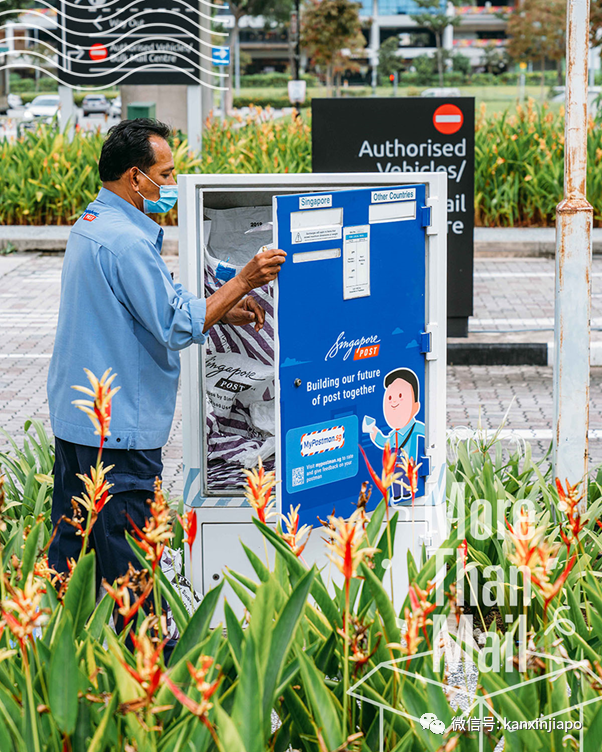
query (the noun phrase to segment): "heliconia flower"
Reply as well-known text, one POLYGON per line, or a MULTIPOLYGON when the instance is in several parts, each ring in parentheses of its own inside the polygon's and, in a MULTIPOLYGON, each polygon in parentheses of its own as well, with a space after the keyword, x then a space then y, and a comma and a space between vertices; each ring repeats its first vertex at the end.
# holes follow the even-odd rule
POLYGON ((142 531, 138 527, 128 515, 129 520, 134 530, 137 539, 141 547, 146 553, 146 559, 151 561, 153 573, 161 559, 166 544, 173 536, 169 519, 169 508, 163 494, 161 481, 157 478, 155 482, 154 500, 150 502, 151 518, 147 519, 142 531))
POLYGON ((218 688, 223 678, 220 674, 213 682, 207 681, 207 676, 214 663, 213 658, 205 656, 201 656, 200 661, 200 668, 196 669, 190 662, 187 662, 188 670, 197 690, 201 696, 200 702, 196 702, 189 697, 167 676, 165 682, 179 702, 208 726, 208 722, 206 718, 207 714, 212 707, 211 698, 218 688))
POLYGON ((363 448, 360 446, 361 451, 369 473, 373 481, 381 493, 383 497, 386 497, 390 486, 402 476, 394 472, 396 464, 397 452, 392 450, 388 441, 387 441, 383 450, 382 469, 381 477, 379 478, 369 462, 363 448))
POLYGON ((96 429, 95 434, 100 436, 100 448, 102 449, 106 437, 111 435, 109 429, 111 417, 111 401, 121 387, 110 388, 117 374, 109 375, 112 369, 107 369, 100 380, 90 371, 83 368, 92 386, 92 389, 81 386, 72 386, 72 388, 90 396, 93 400, 76 400, 72 403, 87 414, 96 429))
POLYGON ((288 516, 280 515, 286 527, 287 532, 282 534, 282 538, 291 548, 297 557, 300 557, 309 540, 312 528, 308 525, 303 525, 299 530, 299 517, 298 512, 300 505, 294 508, 291 504, 288 516))
POLYGON ((465 537, 462 542, 458 547, 461 552, 463 565, 464 569, 466 567, 468 559, 468 551, 467 540, 465 537))
POLYGON ((329 516, 331 541, 326 543, 328 551, 327 557, 335 564, 346 580, 346 584, 356 575, 358 566, 364 558, 372 556, 378 549, 371 547, 361 547, 366 540, 366 536, 360 512, 356 510, 347 520, 333 516, 329 516))
POLYGON ((135 570, 130 561, 127 574, 115 580, 116 588, 111 587, 105 579, 103 579, 103 586, 109 595, 115 602, 118 608, 118 612, 123 618, 125 627, 134 616, 135 616, 142 606, 153 589, 153 580, 149 577, 144 577, 145 570, 141 571, 135 570), (132 590, 139 596, 132 604, 131 597, 132 590))
POLYGON ((338 630, 339 634, 350 643, 350 654, 349 658, 355 665, 354 674, 357 674, 368 662, 376 652, 380 643, 381 635, 379 634, 372 650, 369 650, 369 631, 371 625, 363 622, 355 615, 351 615, 350 622, 351 633, 347 639, 344 631, 338 630))
POLYGON ((190 509, 183 518, 178 514, 177 518, 181 525, 186 537, 185 540, 189 547, 191 556, 192 556, 192 549, 197 533, 197 518, 195 509, 190 509))
MULTIPOLYGON (((519 567, 526 567, 529 571, 531 580, 541 593, 544 600, 544 614, 546 614, 550 603, 563 586, 576 560, 576 553, 572 556, 557 579, 552 581, 550 575, 554 568, 557 561, 557 556, 562 544, 558 543, 550 543, 545 537, 545 527, 536 528, 530 521, 524 507, 521 507, 519 525, 520 531, 518 535, 506 519, 507 526, 509 531, 507 535, 511 548, 508 554, 509 561, 519 567)), ((570 542, 565 538, 567 545, 567 557, 570 550, 570 542)))
POLYGON ((113 497, 109 494, 109 490, 113 485, 106 480, 106 475, 115 465, 111 465, 105 468, 101 461, 97 467, 90 467, 90 476, 79 474, 76 476, 84 483, 85 491, 81 497, 74 497, 88 512, 91 516, 91 524, 94 524, 95 520, 106 504, 113 497))
POLYGON ((54 585, 60 579, 60 575, 54 568, 49 565, 48 556, 44 555, 43 557, 35 562, 33 572, 34 576, 48 581, 54 585))
POLYGON ((49 609, 42 609, 41 604, 42 598, 45 591, 45 586, 43 582, 35 578, 33 572, 30 572, 22 589, 13 587, 9 582, 4 583, 9 597, 0 603, 3 620, 23 650, 27 641, 32 639, 34 630, 44 625, 48 620, 49 609))
POLYGON ((165 674, 161 661, 161 655, 169 637, 166 637, 163 641, 153 640, 149 634, 151 630, 156 628, 158 621, 157 616, 146 616, 137 634, 131 632, 131 637, 134 647, 135 669, 123 660, 122 665, 138 684, 145 693, 145 697, 130 701, 122 705, 127 711, 136 711, 143 707, 149 707, 152 703, 155 694, 163 680, 165 674))
POLYGON ((582 483, 571 485, 567 479, 565 480, 566 492, 560 480, 556 477, 556 483, 559 499, 558 508, 566 514, 574 540, 577 542, 580 534, 588 521, 582 517, 582 502, 585 496, 585 491, 579 492, 579 487, 582 483))
POLYGON ((407 481, 402 477, 402 483, 405 489, 409 491, 412 497, 412 502, 414 502, 418 487, 418 471, 422 464, 423 463, 416 463, 416 460, 412 457, 401 447, 400 466, 407 481))
POLYGON ((242 470, 247 478, 247 489, 245 492, 245 496, 255 511, 260 521, 265 524, 268 518, 276 515, 275 504, 273 500, 273 489, 276 483, 275 476, 275 472, 271 471, 266 473, 262 463, 261 457, 259 457, 258 465, 258 469, 248 470, 242 470))

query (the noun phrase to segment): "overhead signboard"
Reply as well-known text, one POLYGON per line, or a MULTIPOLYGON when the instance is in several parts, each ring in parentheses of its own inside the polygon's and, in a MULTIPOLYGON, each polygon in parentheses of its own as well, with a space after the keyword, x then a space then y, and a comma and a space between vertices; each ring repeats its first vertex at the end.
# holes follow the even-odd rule
POLYGON ((117 86, 124 83, 161 85, 194 84, 199 82, 201 59, 200 53, 199 10, 198 0, 192 3, 179 0, 141 0, 109 2, 94 0, 77 0, 73 2, 61 0, 58 15, 58 24, 62 37, 59 55, 59 73, 63 83, 72 86, 96 87, 117 86))
POLYGON ((312 99, 312 164, 314 172, 376 172, 380 173, 445 172, 448 177, 447 221, 448 233, 448 336, 467 336, 468 318, 473 312, 474 155, 474 97, 440 98, 399 98, 382 98, 312 99))

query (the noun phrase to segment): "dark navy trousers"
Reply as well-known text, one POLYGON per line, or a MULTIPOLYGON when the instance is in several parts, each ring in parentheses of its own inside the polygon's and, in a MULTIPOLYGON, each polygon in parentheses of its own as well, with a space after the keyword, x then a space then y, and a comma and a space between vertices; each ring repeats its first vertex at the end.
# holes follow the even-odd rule
MULTIPOLYGON (((129 561, 139 570, 140 565, 125 537, 125 531, 133 532, 128 516, 141 530, 150 514, 148 500, 153 498, 155 477, 161 478, 163 467, 161 456, 161 448, 149 450, 128 450, 105 448, 102 455, 104 467, 115 466, 105 477, 113 486, 109 492, 112 497, 100 513, 90 535, 90 547, 96 551, 96 575, 98 587, 104 577, 112 586, 114 579, 127 573, 129 561)), ((90 468, 95 467, 98 449, 69 442, 56 437, 52 517, 53 528, 59 527, 49 550, 49 562, 57 571, 67 572, 67 558, 78 559, 81 550, 82 538, 76 535, 76 529, 64 522, 60 522, 63 515, 71 519, 73 512, 71 502, 72 496, 81 497, 84 491, 83 483, 76 474, 90 474, 90 468)))

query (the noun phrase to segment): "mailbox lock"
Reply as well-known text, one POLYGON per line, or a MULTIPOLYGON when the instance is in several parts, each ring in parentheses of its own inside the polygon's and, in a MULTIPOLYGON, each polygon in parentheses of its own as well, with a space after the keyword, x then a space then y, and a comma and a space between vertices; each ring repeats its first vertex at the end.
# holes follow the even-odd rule
POLYGON ((212 576, 212 578, 214 581, 218 581, 220 577, 218 573, 214 573, 212 576))
POLYGON ((294 386, 298 388, 299 387, 300 387, 302 383, 301 379, 297 378, 296 378, 294 382, 294 386))

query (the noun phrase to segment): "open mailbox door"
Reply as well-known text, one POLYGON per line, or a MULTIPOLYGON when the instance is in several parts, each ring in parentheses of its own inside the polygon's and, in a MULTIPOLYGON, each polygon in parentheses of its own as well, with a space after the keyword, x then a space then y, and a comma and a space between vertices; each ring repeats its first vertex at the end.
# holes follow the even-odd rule
MULTIPOLYGON (((425 185, 396 186, 274 197, 275 243, 289 254, 278 278, 277 316, 276 383, 279 488, 283 512, 299 505, 300 523, 315 527, 330 514, 347 517, 354 511, 362 481, 370 480, 364 456, 380 478, 385 444, 399 456, 395 472, 401 476, 391 489, 394 503, 424 497, 425 479, 430 473, 430 458, 425 451, 425 417, 426 357, 431 352, 432 338, 427 329, 426 290, 426 229, 431 223, 431 208, 426 205, 425 185), (406 470, 417 467, 416 481, 412 483, 406 470)), ((372 510, 382 497, 375 487, 367 510, 372 510)))
MULTIPOLYGON (((380 478, 385 444, 398 453, 400 466, 412 461, 418 467, 415 491, 401 466, 390 499, 399 512, 397 548, 391 566, 395 567, 395 589, 407 587, 405 572, 408 547, 418 559, 423 543, 430 554, 445 535, 445 293, 446 175, 439 173, 390 174, 296 175, 180 175, 180 275, 183 286, 198 296, 206 296, 237 273, 263 245, 274 244, 288 253, 276 284, 254 292, 268 313, 262 334, 221 324, 211 328, 206 345, 182 351, 182 397, 185 506, 196 513, 198 533, 191 554, 186 549, 186 570, 201 596, 221 582, 225 567, 252 577, 252 569, 240 542, 264 558, 264 541, 252 521, 253 511, 245 497, 243 469, 256 465, 258 454, 276 473, 276 511, 282 514, 299 505, 300 523, 317 527, 330 514, 347 517, 353 512, 364 480, 373 486, 368 512, 376 506, 382 497, 369 475, 366 459, 380 478)), ((307 563, 327 564, 321 533, 316 529, 303 554, 307 563)), ((234 607, 238 599, 229 592, 229 603, 234 607)))

